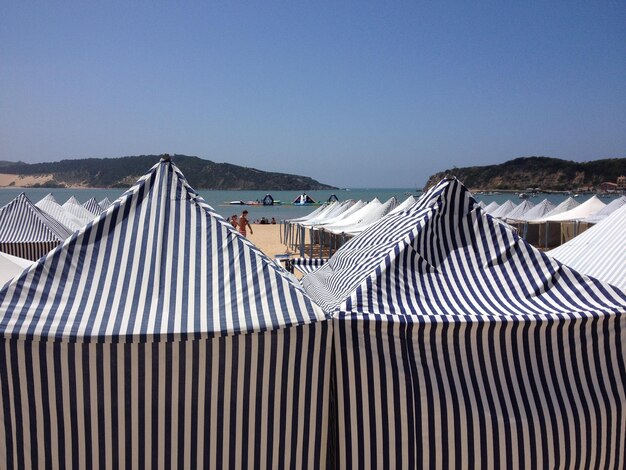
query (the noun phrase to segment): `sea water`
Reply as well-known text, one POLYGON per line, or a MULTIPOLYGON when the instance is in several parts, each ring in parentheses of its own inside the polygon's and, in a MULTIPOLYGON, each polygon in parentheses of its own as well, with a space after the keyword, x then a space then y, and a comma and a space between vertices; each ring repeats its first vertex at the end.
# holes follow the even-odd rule
MULTIPOLYGON (((274 218, 278 223, 282 220, 301 217, 315 210, 318 206, 295 206, 291 204, 303 191, 246 190, 242 191, 199 190, 198 192, 209 205, 219 214, 226 218, 234 214, 240 214, 244 209, 249 211, 249 218, 252 222, 264 217, 268 219, 274 218), (262 201, 266 194, 270 194, 274 199, 283 203, 272 206, 252 205, 230 205, 230 201, 262 201)), ((97 189, 17 188, 0 188, 0 208, 23 192, 34 204, 51 192, 58 204, 64 204, 72 195, 82 203, 93 197, 99 202, 106 197, 113 201, 125 192, 120 189, 97 189)), ((356 188, 348 189, 305 191, 316 201, 325 203, 334 193, 341 202, 348 199, 370 201, 376 198, 383 202, 394 196, 400 203, 410 195, 417 197, 422 194, 411 188, 356 188)), ((516 204, 522 202, 517 193, 501 193, 497 194, 476 194, 476 199, 486 204, 495 201, 502 205, 508 198, 516 204)), ((535 204, 545 199, 557 204, 570 196, 563 194, 540 194, 527 199, 535 204)), ((592 197, 591 193, 575 197, 581 203, 592 197)), ((602 199, 606 204, 621 195, 611 195, 602 199)))

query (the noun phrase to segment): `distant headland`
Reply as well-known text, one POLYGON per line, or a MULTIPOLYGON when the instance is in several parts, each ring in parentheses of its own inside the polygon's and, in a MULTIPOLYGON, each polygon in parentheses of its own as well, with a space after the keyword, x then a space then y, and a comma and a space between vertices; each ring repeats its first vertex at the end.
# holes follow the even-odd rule
POLYGON ((626 158, 617 158, 603 159, 585 162, 577 162, 554 158, 534 156, 517 158, 501 164, 484 166, 477 166, 449 169, 430 176, 424 188, 429 188, 447 176, 454 176, 474 191, 496 190, 505 191, 524 191, 530 188, 543 191, 624 191, 626 182, 626 158))
MULTIPOLYGON (((13 187, 88 188, 127 188, 135 183, 138 178, 159 161, 160 155, 142 155, 117 158, 93 158, 61 160, 57 162, 28 164, 23 162, 0 161, 0 187, 13 187)), ((315 190, 338 189, 332 186, 321 183, 309 177, 282 173, 262 171, 254 168, 244 167, 226 163, 218 163, 193 156, 175 155, 171 158, 186 176, 191 186, 197 189, 226 190, 315 190)))

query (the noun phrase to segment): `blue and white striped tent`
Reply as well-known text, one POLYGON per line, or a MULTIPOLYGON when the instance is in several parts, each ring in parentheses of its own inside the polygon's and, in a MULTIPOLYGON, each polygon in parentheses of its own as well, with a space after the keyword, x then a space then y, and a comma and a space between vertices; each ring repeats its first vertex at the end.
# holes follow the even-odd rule
POLYGON ((326 460, 332 324, 292 277, 238 234, 197 195, 172 163, 163 159, 105 212, 0 292, 0 468, 99 468, 108 467, 161 468, 320 467, 326 460))
POLYGON ((102 207, 99 204, 93 196, 92 198, 86 201, 83 205, 83 207, 89 211, 91 213, 96 216, 100 215, 103 211, 102 207))
POLYGON ((25 194, 21 193, 16 198, 0 209, 0 251, 22 258, 34 261, 46 254, 70 236, 71 232, 57 220, 34 205, 25 194))
POLYGON ((624 468, 626 464, 626 293, 573 271, 528 245, 504 224, 487 215, 457 180, 444 180, 404 213, 390 216, 342 247, 325 265, 302 279, 306 291, 333 316, 336 395, 337 425, 336 429, 337 463, 340 468, 624 468))

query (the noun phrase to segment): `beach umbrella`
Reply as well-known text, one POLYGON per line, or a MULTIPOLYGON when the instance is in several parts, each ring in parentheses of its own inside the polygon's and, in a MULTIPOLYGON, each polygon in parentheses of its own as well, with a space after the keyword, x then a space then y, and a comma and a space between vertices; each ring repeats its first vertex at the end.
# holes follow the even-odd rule
POLYGON ((535 249, 481 209, 465 187, 455 179, 446 179, 434 187, 409 210, 383 218, 377 225, 350 240, 322 266, 301 280, 305 289, 333 318, 335 382, 331 409, 336 409, 331 433, 335 433, 337 468, 528 468, 621 466, 626 454, 623 424, 626 420, 626 372, 625 368, 626 292, 572 270, 535 249))
POLYGON ((332 324, 292 277, 238 233, 193 190, 173 163, 164 158, 117 200, 114 207, 76 233, 66 243, 0 290, 0 384, 2 391, 0 430, 0 468, 90 468, 120 465, 141 468, 250 468, 318 468, 326 465, 332 324))
POLYGON ((25 194, 21 193, 16 198, 0 209, 0 251, 22 258, 35 261, 63 242, 71 233, 68 228, 34 205, 25 194))

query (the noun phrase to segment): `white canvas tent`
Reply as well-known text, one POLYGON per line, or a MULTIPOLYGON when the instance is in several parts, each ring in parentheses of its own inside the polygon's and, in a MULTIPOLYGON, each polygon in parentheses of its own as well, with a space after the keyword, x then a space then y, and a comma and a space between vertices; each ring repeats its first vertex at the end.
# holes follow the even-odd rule
POLYGON ((578 234, 578 229, 579 221, 589 217, 601 210, 606 205, 595 195, 588 200, 574 208, 558 214, 550 214, 539 221, 548 224, 559 224, 560 240, 560 245, 570 240, 578 234))
POLYGON ((585 218, 582 221, 588 224, 594 224, 598 223, 626 204, 626 196, 622 196, 622 197, 615 199, 609 203, 604 207, 594 214, 585 218))
POLYGON ((508 213, 506 214, 505 219, 508 223, 518 221, 522 219, 524 215, 534 207, 534 204, 530 201, 524 200, 508 213))
POLYGON ((38 208, 42 210, 59 222, 64 226, 71 231, 78 230, 86 224, 82 220, 76 217, 65 209, 59 204, 51 193, 50 193, 35 204, 38 208))
POLYGON ((484 209, 486 213, 491 214, 501 206, 497 203, 498 202, 492 201, 491 203, 487 205, 484 209))
POLYGON ((84 207, 82 205, 74 196, 71 196, 62 206, 65 210, 81 221, 84 225, 92 221, 96 216, 84 207))
POLYGON ((626 292, 626 206, 623 206, 604 219, 581 234, 566 243, 546 253, 550 256, 580 272, 621 288, 626 292))
POLYGON ((491 212, 490 213, 494 218, 505 219, 507 216, 516 206, 511 200, 507 200, 507 201, 491 212))
POLYGON ((111 202, 108 197, 106 197, 98 203, 101 208, 103 211, 109 208, 112 203, 111 202))
POLYGON ((0 252, 0 287, 21 273, 32 265, 33 261, 28 260, 7 254, 7 253, 0 252))
POLYGON ((0 468, 102 468, 120 466, 139 468, 321 468, 326 461, 332 325, 291 276, 253 246, 203 201, 169 160, 164 158, 117 201, 114 206, 0 291, 0 468))

